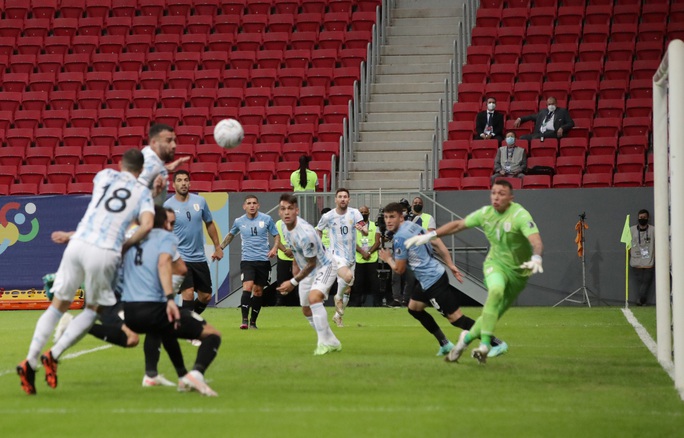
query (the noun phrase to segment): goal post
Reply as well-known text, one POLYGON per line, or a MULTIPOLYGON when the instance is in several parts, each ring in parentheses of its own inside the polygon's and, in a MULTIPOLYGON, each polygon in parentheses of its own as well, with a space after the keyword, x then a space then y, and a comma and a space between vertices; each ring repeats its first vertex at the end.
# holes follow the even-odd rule
POLYGON ((655 228, 657 347, 657 358, 662 365, 668 368, 674 366, 674 385, 681 393, 684 389, 684 274, 681 270, 684 265, 684 229, 677 225, 684 224, 684 201, 682 197, 684 189, 684 41, 675 40, 670 43, 658 69, 653 78, 653 142, 654 164, 654 224, 655 228), (672 271, 672 284, 670 289, 670 266, 674 267, 672 271))

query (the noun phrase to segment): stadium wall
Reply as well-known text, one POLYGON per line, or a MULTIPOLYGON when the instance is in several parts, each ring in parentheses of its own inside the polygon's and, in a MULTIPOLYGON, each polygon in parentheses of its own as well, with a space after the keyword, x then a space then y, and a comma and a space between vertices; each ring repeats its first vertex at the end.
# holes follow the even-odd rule
MULTIPOLYGON (((586 213, 589 228, 586 232, 586 280, 588 288, 608 305, 621 305, 624 301, 624 245, 619 242, 626 215, 631 214, 633 223, 638 209, 645 208, 653 212, 653 192, 651 188, 596 188, 588 189, 517 190, 515 199, 529 210, 539 226, 544 244, 544 274, 532 277, 527 289, 518 300, 518 305, 548 306, 554 304, 582 285, 581 259, 577 255, 575 226, 582 212, 586 213)), ((0 287, 6 290, 40 288, 42 274, 56 270, 64 247, 50 242, 51 231, 73 229, 85 210, 90 196, 68 196, 4 197, 0 203, 0 287)), ((488 191, 437 192, 437 201, 463 216, 488 203, 488 191)), ((239 268, 241 245, 237 240, 227 249, 227 257, 219 270, 222 298, 241 284, 239 268), (230 270, 229 278, 224 278, 226 270, 230 270)), ((221 238, 227 233, 233 220, 244 213, 242 207, 245 193, 228 195, 228 208, 215 215, 221 238)), ((460 250, 456 258, 457 263, 481 279, 482 252, 460 250)), ((454 243, 457 248, 482 247, 487 245, 483 235, 471 229, 456 236, 454 243)), ((266 212, 277 205, 280 193, 258 193, 262 211, 266 212)), ((448 218, 447 214, 437 211, 437 224, 443 224, 448 218)), ((426 200, 426 211, 431 211, 431 204, 426 200)), ((277 210, 270 213, 277 221, 277 210)), ((592 304, 599 304, 592 296, 592 304)), ((635 290, 631 284, 630 295, 635 290)))

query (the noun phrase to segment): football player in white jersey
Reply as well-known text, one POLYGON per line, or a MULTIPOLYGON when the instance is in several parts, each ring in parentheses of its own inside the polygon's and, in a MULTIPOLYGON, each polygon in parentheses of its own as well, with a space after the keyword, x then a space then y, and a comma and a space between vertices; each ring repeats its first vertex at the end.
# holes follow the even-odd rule
POLYGON ((337 273, 338 288, 334 298, 336 310, 333 320, 339 328, 343 326, 342 318, 349 299, 351 287, 353 285, 356 260, 356 233, 358 229, 366 236, 368 232, 367 227, 360 212, 355 208, 349 207, 349 191, 345 188, 340 188, 336 190, 335 200, 336 208, 324 214, 316 227, 320 237, 324 230, 328 229, 330 244, 328 250, 332 257, 334 266, 337 273))
POLYGON ((175 150, 176 146, 176 136, 172 127, 165 124, 152 124, 148 133, 149 145, 142 149, 145 161, 143 170, 139 177, 139 181, 149 188, 157 205, 162 205, 167 197, 168 176, 170 172, 174 172, 182 164, 190 160, 190 157, 183 157, 174 161, 175 150))
POLYGON ((279 215, 284 225, 283 230, 283 236, 287 244, 291 249, 296 263, 300 270, 293 278, 282 283, 277 289, 281 294, 288 294, 299 284, 299 295, 303 313, 309 323, 317 331, 318 343, 313 355, 321 355, 341 350, 341 344, 331 330, 327 318, 327 313, 324 307, 324 302, 328 297, 329 290, 335 280, 335 275, 332 261, 321 241, 320 237, 311 225, 299 216, 298 202, 296 196, 289 194, 284 194, 280 197, 279 208, 279 215))
POLYGON ((26 359, 17 366, 23 390, 28 394, 35 394, 35 373, 40 359, 46 371, 46 381, 51 388, 57 387, 57 360, 65 350, 80 340, 95 322, 99 306, 112 306, 117 301, 111 286, 123 253, 146 236, 152 228, 154 219, 154 208, 150 190, 138 182, 137 178, 142 170, 144 159, 140 151, 132 149, 125 152, 120 163, 121 173, 110 169, 104 169, 95 176, 93 194, 85 214, 74 233, 66 233, 69 240, 58 269, 53 287, 54 297, 51 304, 37 322, 26 359), (40 354, 53 330, 74 299, 74 292, 81 283, 85 283, 86 307, 71 323, 55 345, 41 356, 40 354), (125 241, 125 232, 136 219, 140 225, 131 237, 125 241))

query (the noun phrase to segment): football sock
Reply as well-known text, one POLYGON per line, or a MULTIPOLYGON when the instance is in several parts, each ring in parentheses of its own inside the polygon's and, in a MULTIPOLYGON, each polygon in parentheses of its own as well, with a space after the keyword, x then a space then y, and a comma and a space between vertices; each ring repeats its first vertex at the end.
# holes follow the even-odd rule
POLYGON ((241 306, 242 318, 243 320, 247 320, 249 315, 249 309, 251 298, 251 291, 243 291, 241 298, 241 306))
POLYGON ((343 308, 346 308, 350 299, 350 294, 348 293, 344 293, 342 298, 343 304, 343 308))
POLYGON ((194 312, 198 314, 200 314, 206 309, 207 305, 199 300, 200 299, 195 299, 194 304, 194 312))
MULTIPOLYGON (((171 335, 161 337, 161 341, 177 373, 178 377, 181 377, 187 374, 187 370, 184 364, 182 353, 177 338, 171 335)), ((155 367, 156 370, 156 364, 155 367)))
POLYGON ((194 309, 194 300, 184 300, 186 299, 182 300, 182 307, 180 308, 187 309, 193 311, 194 309))
POLYGON ((440 346, 448 344, 448 340, 432 316, 428 312, 424 311, 416 311, 409 309, 408 311, 414 318, 418 320, 429 333, 433 334, 440 344, 440 346))
POLYGON ((96 312, 92 309, 86 308, 74 318, 56 344, 51 349, 53 358, 58 359, 65 350, 76 343, 87 334, 90 328, 94 323, 98 317, 96 312))
POLYGON ((453 322, 451 324, 456 327, 465 330, 470 330, 470 329, 475 323, 475 321, 463 314, 460 318, 453 322))
POLYGON ((313 320, 313 316, 306 316, 306 318, 311 327, 315 329, 314 323, 313 320))
POLYGON ((158 374, 157 366, 160 358, 161 346, 161 338, 155 334, 149 333, 145 336, 144 346, 145 368, 145 374, 150 377, 156 377, 158 374))
POLYGON ((327 313, 324 307, 323 303, 316 303, 310 306, 312 313, 313 320, 313 324, 318 336, 318 344, 325 344, 327 339, 329 336, 330 327, 328 322, 327 313))
POLYGON ((27 359, 31 367, 35 370, 38 365, 38 358, 50 335, 59 322, 63 314, 63 313, 53 306, 49 306, 47 310, 41 315, 36 325, 29 349, 27 359))
POLYGON ((216 356, 219 347, 221 343, 221 339, 218 335, 212 334, 203 339, 198 351, 196 361, 192 369, 204 373, 216 356))
POLYGON ((88 333, 99 339, 109 343, 123 347, 127 347, 128 338, 125 332, 121 329, 119 325, 105 324, 94 324, 90 329, 88 333))
POLYGON ((496 346, 500 345, 503 341, 494 336, 491 336, 491 344, 492 346, 496 346))
POLYGON ((252 309, 251 308, 250 323, 252 324, 256 324, 256 321, 259 315, 261 307, 262 307, 262 296, 252 296, 250 304, 252 309))

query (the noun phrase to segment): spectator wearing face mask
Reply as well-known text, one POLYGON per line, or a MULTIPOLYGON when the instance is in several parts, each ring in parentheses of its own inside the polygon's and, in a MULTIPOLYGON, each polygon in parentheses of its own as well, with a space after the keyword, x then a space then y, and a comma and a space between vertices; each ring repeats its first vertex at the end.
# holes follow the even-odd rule
POLYGON ((655 230, 653 226, 649 224, 650 215, 648 210, 643 209, 638 212, 638 224, 630 228, 632 238, 632 242, 630 252, 630 265, 638 284, 638 298, 637 305, 642 306, 648 303, 650 293, 654 282, 655 268, 655 230))
POLYGON ((419 225, 425 230, 429 232, 436 229, 436 223, 434 218, 430 214, 423 212, 423 201, 421 197, 415 197, 413 200, 412 208, 415 216, 413 221, 419 225))
POLYGON ((503 139, 504 125, 504 116, 501 112, 495 111, 496 107, 496 99, 490 96, 487 100, 487 110, 478 113, 476 117, 476 133, 473 139, 497 139, 500 143, 503 139))
POLYGON ((515 132, 508 132, 506 135, 506 145, 498 148, 494 163, 494 173, 491 180, 493 184, 496 179, 500 177, 515 177, 522 178, 527 167, 527 160, 526 153, 524 149, 516 145, 515 132))
POLYGON ((516 119, 513 126, 517 128, 524 122, 535 120, 534 131, 530 134, 521 136, 520 138, 526 140, 550 138, 561 138, 567 135, 570 129, 574 126, 574 122, 566 109, 557 107, 557 102, 555 97, 549 97, 547 100, 547 108, 542 110, 538 114, 533 114, 516 119))
POLYGON ((358 209, 368 227, 368 234, 356 233, 356 262, 354 278, 355 278, 349 306, 362 306, 367 300, 367 296, 372 296, 372 306, 377 307, 382 306, 382 299, 379 280, 377 272, 378 266, 378 250, 381 245, 381 235, 376 223, 370 220, 370 211, 369 207, 364 205, 358 209))

